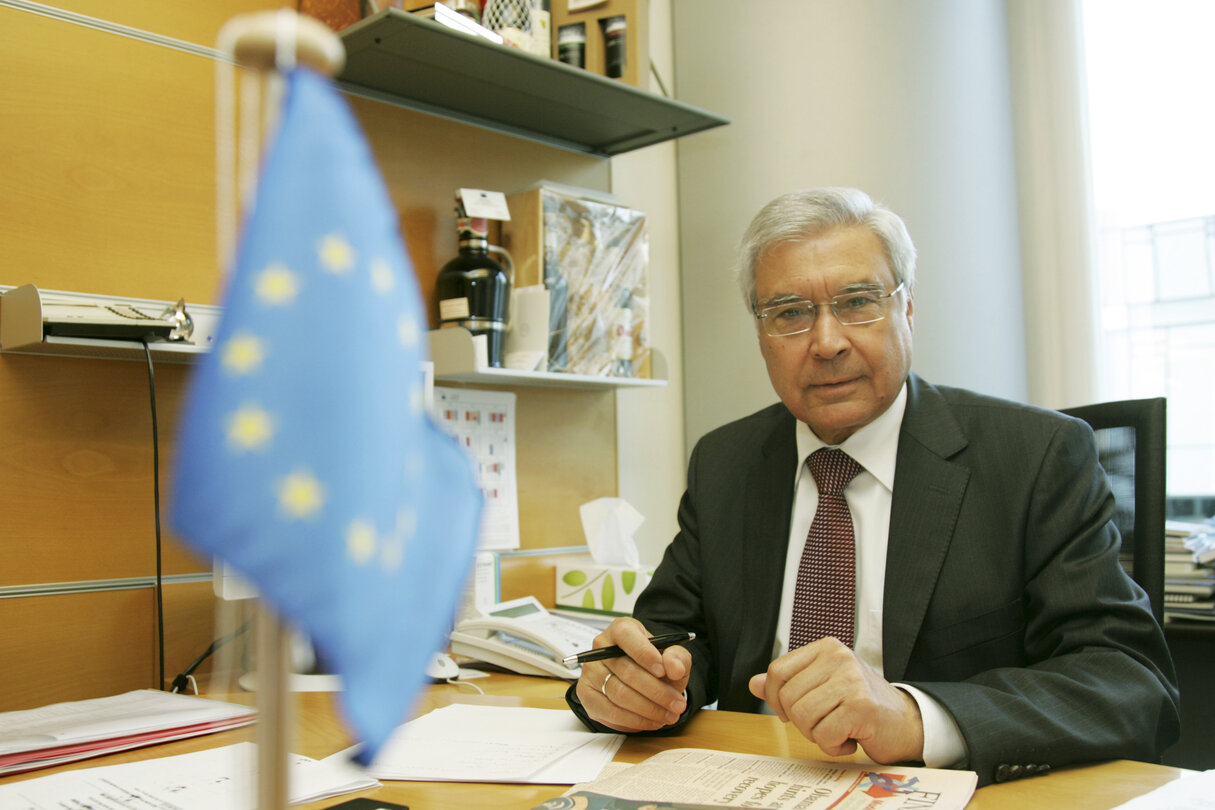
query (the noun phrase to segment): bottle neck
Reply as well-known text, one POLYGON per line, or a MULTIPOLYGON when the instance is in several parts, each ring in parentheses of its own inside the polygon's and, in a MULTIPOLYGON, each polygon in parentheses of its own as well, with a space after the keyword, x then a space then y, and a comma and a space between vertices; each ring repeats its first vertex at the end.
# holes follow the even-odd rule
POLYGON ((458 246, 461 251, 484 253, 488 253, 488 220, 481 218, 459 217, 457 220, 458 246))

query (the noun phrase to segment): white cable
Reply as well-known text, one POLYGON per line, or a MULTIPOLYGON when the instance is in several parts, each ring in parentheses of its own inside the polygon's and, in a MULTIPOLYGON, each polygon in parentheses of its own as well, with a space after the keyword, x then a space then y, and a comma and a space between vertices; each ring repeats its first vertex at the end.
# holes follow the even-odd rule
POLYGON ((446 683, 458 686, 468 686, 476 690, 479 694, 484 695, 485 693, 479 686, 474 683, 465 681, 461 681, 456 678, 447 678, 446 683))

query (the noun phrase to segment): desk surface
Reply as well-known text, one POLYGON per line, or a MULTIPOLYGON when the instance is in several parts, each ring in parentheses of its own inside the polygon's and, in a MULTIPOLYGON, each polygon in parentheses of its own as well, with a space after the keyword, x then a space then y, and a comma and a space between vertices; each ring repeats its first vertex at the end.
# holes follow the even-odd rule
MULTIPOLYGON (((1123 760, 1089 766, 1058 769, 1049 775, 986 787, 978 790, 967 808, 978 810, 1033 807, 1105 810, 1177 778, 1183 771, 1170 767, 1123 760)), ((705 711, 693 719, 679 736, 626 739, 615 760, 636 763, 664 749, 679 747, 702 747, 756 754, 826 760, 820 749, 774 716, 705 711)), ((418 810, 495 807, 507 810, 526 810, 566 790, 567 786, 404 782, 386 782, 378 789, 298 806, 310 810, 321 810, 355 796, 366 796, 407 805, 418 810)), ((457 702, 485 703, 553 708, 563 707, 564 683, 547 679, 497 674, 475 681, 487 694, 481 697, 466 687, 444 684, 431 687, 420 702, 419 713, 457 702)), ((295 752, 318 759, 349 746, 349 740, 334 710, 332 694, 316 693, 298 695, 295 752)), ((178 754, 252 739, 252 732, 246 728, 84 761, 6 778, 4 782, 33 778, 64 770, 178 754)))

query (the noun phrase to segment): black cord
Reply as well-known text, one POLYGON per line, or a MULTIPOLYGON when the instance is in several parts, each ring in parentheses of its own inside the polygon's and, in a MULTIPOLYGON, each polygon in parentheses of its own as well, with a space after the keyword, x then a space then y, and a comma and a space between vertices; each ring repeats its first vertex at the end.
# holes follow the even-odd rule
POLYGON ((148 341, 144 338, 141 342, 145 350, 148 368, 149 388, 152 430, 153 464, 153 491, 155 528, 156 574, 157 638, 158 647, 159 675, 155 688, 163 691, 165 680, 165 648, 161 520, 160 511, 158 431, 154 367, 148 341))
POLYGON ((212 642, 203 654, 196 659, 187 669, 175 677, 169 691, 176 693, 183 690, 188 683, 190 677, 199 666, 220 647, 247 631, 253 620, 249 619, 240 628, 212 642))

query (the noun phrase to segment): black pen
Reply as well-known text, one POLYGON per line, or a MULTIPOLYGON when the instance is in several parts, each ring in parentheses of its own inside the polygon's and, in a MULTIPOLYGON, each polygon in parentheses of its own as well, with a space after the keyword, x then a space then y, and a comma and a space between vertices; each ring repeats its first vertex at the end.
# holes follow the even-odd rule
MULTIPOLYGON (((568 656, 563 659, 564 664, 578 663, 577 664, 625 656, 624 652, 619 646, 614 645, 581 652, 568 656)), ((654 636, 649 639, 652 645, 660 650, 667 647, 685 643, 695 638, 695 633, 689 632, 679 632, 654 636)))

